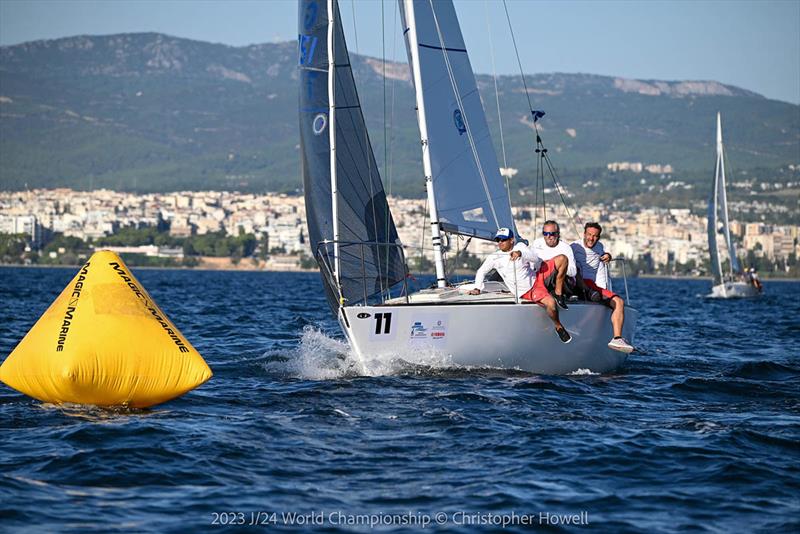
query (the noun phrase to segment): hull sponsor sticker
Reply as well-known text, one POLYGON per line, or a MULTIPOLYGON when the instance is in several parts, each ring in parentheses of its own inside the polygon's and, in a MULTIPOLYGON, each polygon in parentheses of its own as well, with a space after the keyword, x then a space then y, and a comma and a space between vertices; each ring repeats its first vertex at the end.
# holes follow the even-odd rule
POLYGON ((441 345, 445 343, 447 339, 447 323, 446 318, 437 315, 413 317, 408 335, 409 344, 414 345, 441 345))

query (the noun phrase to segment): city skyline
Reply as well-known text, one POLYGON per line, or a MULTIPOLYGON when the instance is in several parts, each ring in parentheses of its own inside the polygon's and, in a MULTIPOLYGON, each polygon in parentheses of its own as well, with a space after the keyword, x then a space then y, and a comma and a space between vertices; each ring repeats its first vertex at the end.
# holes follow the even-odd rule
MULTIPOLYGON (((231 237, 251 235, 259 242, 268 241, 270 250, 275 248, 299 258, 288 262, 281 260, 275 265, 278 269, 295 268, 311 256, 305 219, 305 205, 302 197, 276 193, 250 194, 216 191, 188 191, 167 193, 135 194, 108 190, 84 191, 60 189, 29 192, 0 192, 0 235, 28 234, 31 243, 39 242, 42 230, 74 237, 89 242, 115 234, 124 228, 159 228, 173 238, 188 238, 210 234, 221 234, 231 237)), ((548 216, 562 222, 562 237, 567 243, 580 238, 584 221, 600 221, 604 227, 603 240, 611 254, 635 261, 651 261, 654 265, 685 264, 701 266, 708 258, 705 214, 695 212, 688 206, 680 208, 646 208, 630 206, 625 209, 615 209, 601 203, 573 206, 577 211, 569 212, 561 206, 552 206, 548 216)), ((744 222, 734 216, 731 221, 731 232, 743 246, 742 251, 753 251, 755 256, 776 262, 800 255, 800 227, 766 222, 744 222)), ((420 242, 420 228, 426 223, 425 199, 390 198, 389 202, 407 258, 423 256, 430 261, 433 257, 432 245, 420 242)), ((534 203, 528 202, 513 209, 519 235, 531 237, 537 235, 543 218, 536 217, 534 203)), ((171 245, 158 247, 151 244, 137 248, 127 246, 117 247, 116 251, 172 257, 184 257, 171 245)), ((482 258, 496 249, 493 242, 476 239, 467 252, 482 258)), ((455 249, 466 252, 466 246, 454 240, 455 249)), ((49 258, 57 258, 52 251, 49 258)))

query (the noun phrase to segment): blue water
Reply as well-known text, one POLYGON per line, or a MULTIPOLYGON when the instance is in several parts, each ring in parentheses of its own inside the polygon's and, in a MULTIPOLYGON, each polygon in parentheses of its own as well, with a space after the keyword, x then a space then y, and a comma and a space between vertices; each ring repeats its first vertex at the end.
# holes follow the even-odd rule
MULTIPOLYGON (((798 532, 800 521, 800 283, 766 283, 766 296, 758 301, 708 301, 698 297, 709 290, 708 281, 630 280, 632 303, 641 313, 636 342, 644 349, 615 374, 554 377, 488 369, 412 368, 399 363, 365 370, 351 357, 323 298, 317 274, 137 270, 140 281, 209 363, 216 375, 208 383, 181 398, 149 410, 126 412, 43 405, 0 384, 0 530, 73 532, 315 529, 370 531, 370 522, 383 530, 472 532, 478 528, 498 530, 504 520, 512 531, 527 531, 526 521, 555 530, 610 532, 745 531, 798 532)), ((74 274, 74 270, 1 268, 0 355, 4 359, 74 274)))

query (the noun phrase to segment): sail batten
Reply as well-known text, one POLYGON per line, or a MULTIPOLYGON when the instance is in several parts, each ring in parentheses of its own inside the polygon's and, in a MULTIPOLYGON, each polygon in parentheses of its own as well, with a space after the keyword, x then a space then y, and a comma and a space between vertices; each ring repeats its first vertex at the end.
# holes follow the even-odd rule
POLYGON ((336 1, 300 0, 299 5, 300 81, 299 110, 301 157, 310 245, 323 275, 323 282, 330 305, 335 314, 341 305, 363 303, 403 279, 406 271, 394 222, 392 218, 373 153, 356 88, 336 1), (334 16, 330 18, 328 6, 332 6, 334 16), (334 62, 330 57, 329 50, 333 50, 334 62))

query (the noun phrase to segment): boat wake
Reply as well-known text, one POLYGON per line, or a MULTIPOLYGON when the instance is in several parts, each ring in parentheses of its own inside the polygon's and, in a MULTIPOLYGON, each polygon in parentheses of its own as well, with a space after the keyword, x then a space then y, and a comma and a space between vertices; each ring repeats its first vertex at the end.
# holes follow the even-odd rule
POLYGON ((295 348, 288 351, 282 349, 269 351, 265 354, 266 360, 264 367, 268 372, 285 376, 314 380, 327 380, 360 376, 364 374, 355 355, 346 341, 335 339, 311 326, 305 326, 299 345, 295 348))
POLYGON ((377 357, 359 357, 346 341, 334 338, 311 326, 306 326, 297 347, 288 351, 284 350, 275 350, 266 352, 264 367, 267 372, 283 376, 311 380, 328 380, 344 378, 390 376, 423 376, 451 378, 470 375, 493 376, 499 373, 505 376, 530 375, 522 371, 484 367, 476 368, 454 364, 450 355, 428 348, 416 348, 394 354, 377 357))

